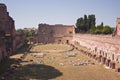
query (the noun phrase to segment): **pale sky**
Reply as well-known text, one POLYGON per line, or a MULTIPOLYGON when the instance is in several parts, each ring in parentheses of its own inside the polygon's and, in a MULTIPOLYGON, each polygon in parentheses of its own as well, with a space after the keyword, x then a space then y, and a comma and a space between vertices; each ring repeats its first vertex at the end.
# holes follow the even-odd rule
POLYGON ((84 14, 88 15, 93 14, 95 14, 96 18, 96 25, 100 24, 102 22, 106 25, 108 25, 112 27, 115 27, 116 25, 116 18, 119 17, 120 17, 120 0, 0 0, 1 3, 5 3, 7 7, 8 11, 10 15, 15 21, 15 25, 16 29, 27 27, 34 27, 38 28, 38 24, 40 23, 55 24, 73 25, 75 25, 77 19, 84 16, 84 14))

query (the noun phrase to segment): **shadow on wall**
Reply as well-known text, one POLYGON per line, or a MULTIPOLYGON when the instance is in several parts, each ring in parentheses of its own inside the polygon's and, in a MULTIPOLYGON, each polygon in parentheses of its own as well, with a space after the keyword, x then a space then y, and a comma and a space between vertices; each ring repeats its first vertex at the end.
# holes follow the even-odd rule
POLYGON ((28 80, 35 79, 46 80, 55 78, 61 76, 62 74, 60 71, 51 66, 39 64, 27 64, 29 65, 22 66, 20 69, 16 70, 14 74, 13 73, 14 77, 10 77, 13 78, 10 80, 28 80))

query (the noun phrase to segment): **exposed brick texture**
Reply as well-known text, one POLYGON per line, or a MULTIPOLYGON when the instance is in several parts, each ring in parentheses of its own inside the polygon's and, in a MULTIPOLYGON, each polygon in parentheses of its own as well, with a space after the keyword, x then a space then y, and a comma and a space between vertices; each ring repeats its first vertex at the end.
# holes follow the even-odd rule
POLYGON ((72 25, 53 25, 43 24, 39 24, 38 33, 37 32, 38 37, 37 35, 37 41, 40 43, 72 43, 73 42, 73 38, 75 34, 74 29, 75 27, 72 25))
POLYGON ((118 37, 113 37, 110 35, 97 35, 83 34, 76 34, 74 40, 74 41, 78 43, 82 46, 86 47, 88 49, 92 52, 93 52, 98 55, 102 55, 102 57, 107 57, 105 58, 112 60, 110 61, 120 62, 120 37, 116 36, 118 37))
POLYGON ((116 25, 116 33, 119 37, 120 35, 120 18, 117 18, 116 25))
POLYGON ((15 36, 15 31, 14 20, 13 20, 11 16, 10 18, 8 11, 7 13, 7 8, 5 4, 0 3, 0 43, 1 41, 0 48, 0 60, 1 60, 8 56, 12 54, 15 47, 14 44, 15 46, 15 40, 14 42, 15 36))

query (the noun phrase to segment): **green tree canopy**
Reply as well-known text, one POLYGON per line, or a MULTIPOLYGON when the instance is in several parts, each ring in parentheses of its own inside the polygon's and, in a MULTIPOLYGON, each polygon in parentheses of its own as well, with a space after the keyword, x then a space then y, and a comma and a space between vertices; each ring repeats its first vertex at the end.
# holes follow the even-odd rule
POLYGON ((33 37, 36 31, 35 30, 27 31, 29 30, 24 30, 24 32, 27 38, 28 37, 33 37))
POLYGON ((93 15, 88 15, 89 23, 89 29, 93 26, 95 26, 96 22, 96 20, 95 15, 91 14, 93 15))
POLYGON ((93 25, 94 27, 96 22, 94 21, 96 20, 95 15, 87 15, 89 16, 85 15, 83 16, 85 17, 78 18, 76 24, 77 30, 81 31, 88 32, 93 25))
POLYGON ((103 26, 103 22, 102 25, 98 25, 97 27, 91 27, 90 32, 92 34, 111 34, 113 30, 112 29, 110 26, 103 26))
POLYGON ((112 32, 112 28, 109 26, 104 26, 102 33, 105 34, 111 34, 112 32))

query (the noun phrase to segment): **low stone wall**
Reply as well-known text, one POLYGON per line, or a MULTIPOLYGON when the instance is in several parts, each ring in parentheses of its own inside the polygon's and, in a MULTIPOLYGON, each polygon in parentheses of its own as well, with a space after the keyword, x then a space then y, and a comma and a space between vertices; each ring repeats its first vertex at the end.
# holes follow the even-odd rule
POLYGON ((97 54, 91 52, 84 47, 79 46, 78 44, 74 44, 74 48, 81 52, 83 54, 95 60, 99 63, 104 65, 106 69, 107 67, 109 70, 109 68, 113 69, 117 69, 115 71, 119 72, 118 68, 119 69, 120 69, 117 65, 116 67, 116 63, 113 61, 109 59, 108 59, 105 57, 101 55, 97 55, 97 54))
POLYGON ((82 34, 76 34, 75 39, 74 37, 74 42, 82 46, 87 48, 88 49, 92 52, 96 54, 97 55, 102 55, 103 57, 107 57, 106 58, 111 60, 112 61, 116 62, 120 62, 120 38, 113 37, 109 35, 105 36, 106 35, 96 35, 82 34))

